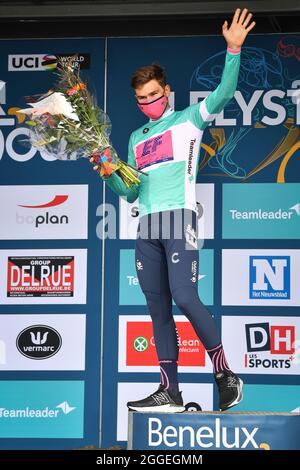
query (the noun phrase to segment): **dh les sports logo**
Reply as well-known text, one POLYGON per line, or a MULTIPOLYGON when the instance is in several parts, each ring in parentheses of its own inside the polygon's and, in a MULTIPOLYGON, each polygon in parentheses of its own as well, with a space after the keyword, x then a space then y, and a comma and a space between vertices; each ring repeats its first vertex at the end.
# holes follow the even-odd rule
POLYGON ((295 325, 284 325, 276 326, 266 322, 264 323, 260 323, 246 324, 245 327, 247 350, 244 357, 245 363, 245 367, 259 370, 266 369, 287 369, 291 367, 295 351, 295 325))
POLYGON ((290 284, 290 256, 250 256, 250 267, 249 278, 250 282, 249 297, 251 299, 291 299, 290 284))

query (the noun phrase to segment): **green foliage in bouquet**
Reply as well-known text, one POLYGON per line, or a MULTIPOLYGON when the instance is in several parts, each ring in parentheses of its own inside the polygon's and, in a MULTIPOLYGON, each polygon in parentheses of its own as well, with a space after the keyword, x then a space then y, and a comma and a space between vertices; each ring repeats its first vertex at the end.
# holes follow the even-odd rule
POLYGON ((18 111, 30 117, 25 122, 30 128, 30 143, 43 152, 53 155, 62 160, 75 160, 81 157, 89 158, 93 157, 99 166, 99 175, 105 178, 109 176, 115 171, 120 175, 127 187, 139 184, 138 170, 121 160, 110 143, 109 138, 111 126, 109 118, 97 105, 93 97, 89 92, 85 83, 81 80, 79 68, 74 68, 75 57, 67 60, 60 59, 58 65, 59 80, 55 90, 50 90, 37 101, 29 103, 31 107, 18 111))

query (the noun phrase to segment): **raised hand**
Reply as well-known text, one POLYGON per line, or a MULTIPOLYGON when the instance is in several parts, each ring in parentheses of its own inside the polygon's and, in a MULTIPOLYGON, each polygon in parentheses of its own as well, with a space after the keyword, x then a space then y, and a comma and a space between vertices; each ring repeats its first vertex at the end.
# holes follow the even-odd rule
POLYGON ((246 7, 241 13, 241 9, 237 8, 235 11, 230 27, 228 29, 228 22, 225 20, 222 27, 222 32, 225 39, 229 48, 236 49, 240 48, 244 42, 247 35, 254 27, 256 23, 253 21, 249 24, 250 21, 253 15, 247 11, 246 7))

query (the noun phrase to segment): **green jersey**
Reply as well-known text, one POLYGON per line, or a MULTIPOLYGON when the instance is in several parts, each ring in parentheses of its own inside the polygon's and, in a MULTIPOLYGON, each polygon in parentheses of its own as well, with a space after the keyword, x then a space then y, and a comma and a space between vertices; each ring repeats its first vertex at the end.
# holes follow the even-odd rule
POLYGON ((151 213, 182 208, 197 210, 195 188, 202 135, 206 126, 221 112, 227 103, 234 95, 236 89, 240 64, 240 52, 227 49, 225 63, 221 80, 217 88, 199 103, 192 105, 181 111, 175 111, 169 107, 159 119, 150 121, 132 133, 130 137, 128 149, 128 163, 146 173, 140 176, 140 184, 127 188, 120 177, 115 173, 106 180, 109 187, 119 195, 126 198, 128 202, 132 202, 139 198, 139 209, 140 217, 151 213))

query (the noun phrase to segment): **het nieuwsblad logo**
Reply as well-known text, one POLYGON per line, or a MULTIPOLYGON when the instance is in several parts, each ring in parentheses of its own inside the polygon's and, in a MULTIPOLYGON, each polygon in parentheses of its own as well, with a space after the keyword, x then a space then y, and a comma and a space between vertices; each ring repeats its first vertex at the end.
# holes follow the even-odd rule
POLYGON ((262 256, 256 255, 249 257, 249 280, 250 284, 249 291, 249 298, 252 299, 291 299, 291 267, 290 256, 262 256))

